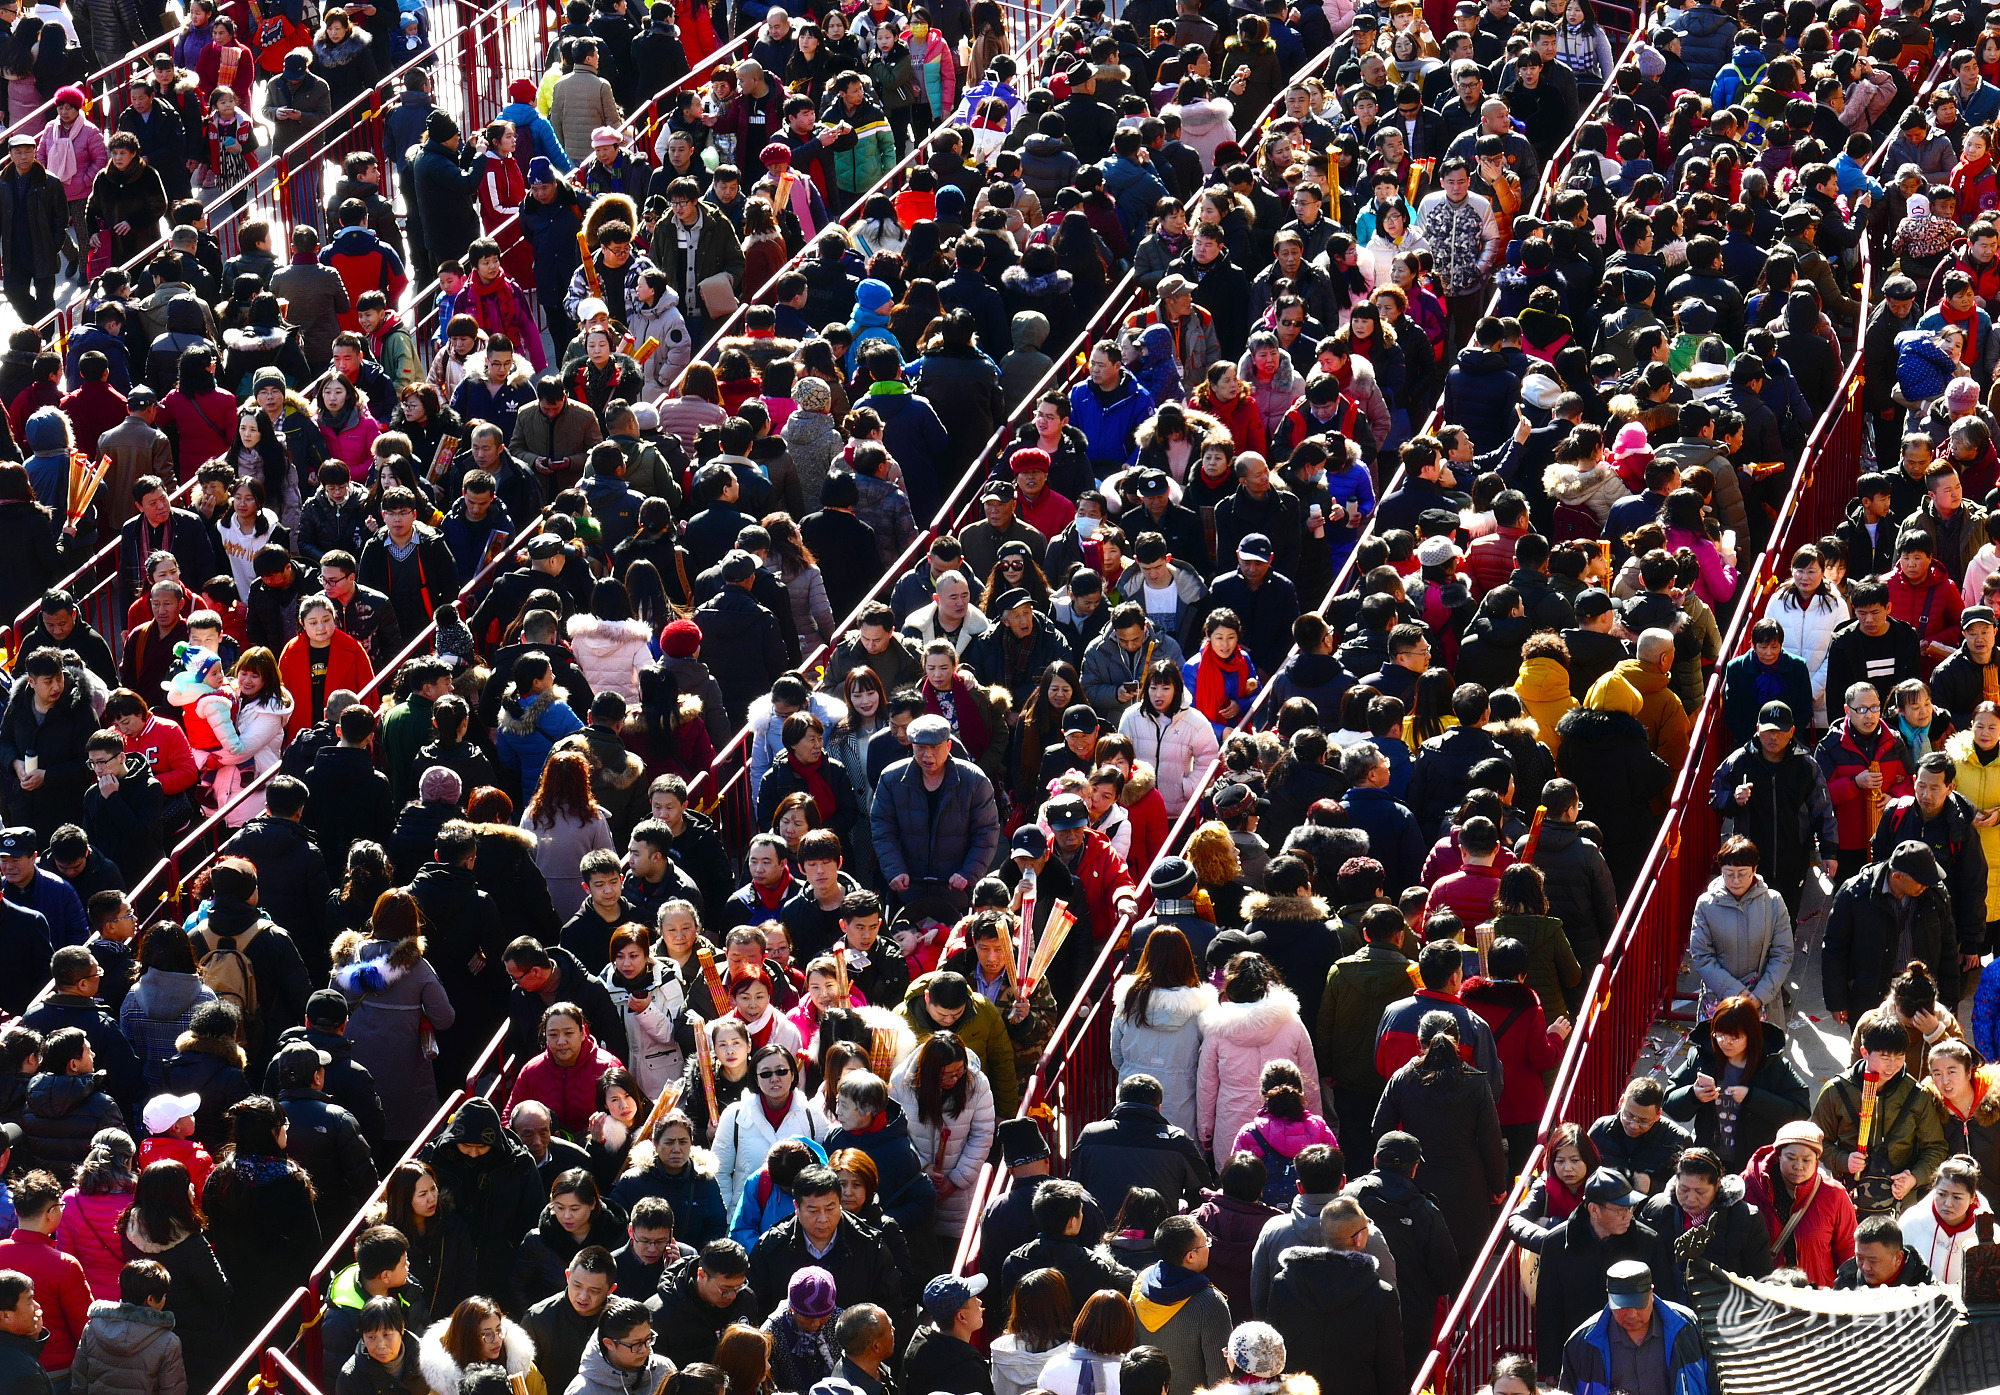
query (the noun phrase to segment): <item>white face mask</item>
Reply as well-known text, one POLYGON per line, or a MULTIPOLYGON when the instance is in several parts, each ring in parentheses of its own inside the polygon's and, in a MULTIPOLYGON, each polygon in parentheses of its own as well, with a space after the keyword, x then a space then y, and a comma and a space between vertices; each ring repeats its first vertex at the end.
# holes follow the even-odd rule
POLYGON ((1079 538, 1085 540, 1089 540, 1101 524, 1103 520, 1078 514, 1074 520, 1079 538))

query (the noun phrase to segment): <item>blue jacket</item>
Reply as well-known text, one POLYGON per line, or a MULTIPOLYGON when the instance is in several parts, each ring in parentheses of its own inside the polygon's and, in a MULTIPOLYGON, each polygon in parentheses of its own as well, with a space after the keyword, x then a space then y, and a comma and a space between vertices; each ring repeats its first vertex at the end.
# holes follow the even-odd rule
MULTIPOLYGON (((1675 1395, 1708 1395, 1711 1385, 1698 1319, 1690 1309, 1655 1295, 1654 1318, 1660 1323, 1675 1395)), ((1611 1314, 1608 1305, 1596 1318, 1574 1331, 1563 1350, 1561 1388, 1582 1395, 1609 1395, 1611 1314)))
POLYGON ((396 105, 384 119, 388 149, 399 171, 407 174, 410 166, 409 151, 423 143, 427 119, 435 104, 427 93, 405 91, 398 95, 396 105))
POLYGON ((902 471, 913 516, 932 517, 944 502, 941 470, 950 450, 950 437, 932 403, 900 384, 876 384, 889 390, 869 392, 864 403, 878 413, 884 421, 884 444, 902 471))
MULTIPOLYGON (((768 1168, 760 1167, 742 1188, 730 1227, 730 1237, 743 1245, 746 1250, 753 1248, 759 1236, 796 1213, 795 1198, 771 1182, 768 1168)), ((826 1157, 825 1147, 813 1138, 801 1137, 800 1141, 819 1157, 823 1165, 826 1157)))
POLYGON ((552 126, 532 103, 514 102, 503 108, 500 119, 512 122, 530 141, 529 155, 547 157, 558 172, 569 173, 574 166, 556 136, 552 126))
POLYGON ((1418 881, 1426 849, 1414 815, 1386 788, 1355 787, 1347 792, 1342 802, 1350 826, 1361 830, 1368 836, 1370 856, 1382 864, 1386 874, 1385 884, 1413 885, 1418 881))
POLYGON ((1681 55, 1688 68, 1692 86, 1697 90, 1711 89, 1719 73, 1730 61, 1738 22, 1713 3, 1698 3, 1692 8, 1674 12, 1667 18, 1667 25, 1682 35, 1681 55))
POLYGON ((1749 93, 1761 79, 1769 62, 1759 46, 1738 47, 1731 55, 1729 63, 1716 75, 1710 90, 1712 103, 1717 110, 1734 103, 1749 93))
POLYGON ((78 894, 62 877, 44 868, 37 868, 31 887, 26 891, 9 885, 5 894, 7 900, 38 913, 45 918, 53 949, 82 945, 88 940, 90 932, 78 894))
POLYGON ((496 752, 502 765, 518 773, 524 794, 533 792, 538 786, 541 772, 555 742, 585 726, 584 722, 563 698, 560 688, 553 688, 524 705, 509 699, 502 703, 498 718, 496 737, 496 752))
POLYGON ((889 330, 890 316, 858 305, 854 308, 850 321, 853 337, 842 364, 850 375, 856 373, 860 360, 859 355, 869 341, 880 340, 896 348, 900 359, 901 345, 889 330))
POLYGON ((1130 241, 1135 245, 1143 236, 1158 200, 1169 193, 1165 185, 1148 166, 1113 154, 1100 163, 1106 190, 1116 201, 1119 218, 1130 241))
POLYGON ((602 544, 608 552, 637 531, 639 510, 645 498, 630 487, 621 476, 605 478, 594 476, 583 482, 592 517, 599 521, 602 532, 602 544))
POLYGON ((72 391, 80 384, 78 365, 83 353, 94 350, 104 353, 109 363, 109 384, 121 393, 129 393, 132 385, 129 357, 123 340, 91 324, 69 336, 64 381, 72 391))
MULTIPOLYGON (((1155 401, 1128 370, 1121 370, 1120 382, 1106 395, 1086 380, 1071 389, 1072 424, 1085 435, 1092 464, 1123 465, 1133 454, 1136 431, 1155 413, 1155 401)), ((1101 468, 1100 475, 1110 470, 1101 468)))
POLYGON ((1856 160, 1843 149, 1831 163, 1838 177, 1838 192, 1844 196, 1851 196, 1863 189, 1867 190, 1873 199, 1881 199, 1885 193, 1880 181, 1868 175, 1862 162, 1856 160))

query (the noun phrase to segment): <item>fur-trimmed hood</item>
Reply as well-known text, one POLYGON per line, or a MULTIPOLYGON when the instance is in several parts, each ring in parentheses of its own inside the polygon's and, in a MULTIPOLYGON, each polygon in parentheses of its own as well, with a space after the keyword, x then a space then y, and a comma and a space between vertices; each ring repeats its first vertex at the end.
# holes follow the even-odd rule
MULTIPOLYGON (((1210 984, 1203 983, 1192 987, 1156 988, 1147 1003, 1146 1024, 1149 1028, 1165 1031, 1178 1030, 1189 1022, 1216 1007, 1218 1000, 1217 990, 1210 984)), ((1114 985, 1114 1013, 1122 1013, 1128 992, 1134 980, 1131 976, 1122 976, 1114 985)))
POLYGON ((473 826, 480 838, 489 838, 516 843, 521 854, 531 856, 540 841, 531 833, 512 824, 482 823, 473 826))
MULTIPOLYGON (((552 751, 574 751, 583 755, 591 767, 593 777, 602 777, 615 790, 622 792, 635 786, 645 773, 644 763, 623 745, 623 733, 612 733, 602 726, 588 726, 562 738, 552 747, 552 751)), ((682 695, 682 719, 686 720, 685 704, 692 699, 698 715, 700 708, 699 698, 682 695)))
POLYGON ((1253 892, 1244 899, 1244 912, 1249 919, 1294 924, 1323 923, 1331 918, 1332 912, 1323 900, 1315 896, 1284 896, 1253 892))
MULTIPOLYGON (((628 1154, 624 1176, 650 1171, 658 1162, 657 1150, 651 1139, 643 1139, 634 1143, 628 1154)), ((719 1164, 712 1151, 696 1145, 690 1151, 690 1164, 700 1176, 715 1179, 719 1174, 719 1164)))
MULTIPOLYGON (((465 1370, 443 1347, 442 1339, 451 1324, 448 1318, 433 1323, 421 1336, 418 1351, 419 1367, 433 1395, 457 1395, 465 1370)), ((511 1319, 502 1317, 503 1363, 509 1376, 527 1374, 534 1366, 536 1347, 528 1333, 511 1319)))
POLYGON ((120 1232, 123 1240, 145 1256, 158 1256, 172 1249, 186 1239, 190 1233, 177 1223, 172 1224, 170 1232, 172 1237, 168 1242, 162 1243, 148 1238, 141 1229, 135 1212, 127 1211, 120 1223, 120 1232))
MULTIPOLYGON (((1227 436, 1227 428, 1213 415, 1188 406, 1185 410, 1188 435, 1192 448, 1192 458, 1198 460, 1201 453, 1201 443, 1218 436, 1227 436)), ((1158 432, 1158 417, 1149 418, 1137 431, 1134 440, 1141 450, 1150 448, 1156 444, 1165 445, 1158 432)))
POLYGON ((651 638, 651 629, 645 622, 637 620, 611 621, 586 612, 579 612, 568 619, 566 626, 574 650, 580 654, 587 651, 597 654, 608 654, 622 644, 651 638))
POLYGON ((637 205, 630 196, 620 193, 608 193, 599 196, 590 206, 585 218, 584 229, 593 253, 600 245, 600 230, 612 221, 623 222, 627 228, 639 228, 643 226, 639 218, 637 205))
POLYGON ((276 352, 283 348, 293 332, 290 326, 281 325, 272 327, 247 326, 225 330, 222 335, 225 349, 241 352, 276 352))
POLYGON ((518 738, 526 738, 534 733, 543 715, 557 702, 568 702, 568 696, 565 690, 558 686, 535 696, 525 704, 516 698, 504 698, 500 705, 497 722, 500 729, 518 738))
POLYGON ((174 1043, 178 1052, 210 1055, 241 1070, 247 1069, 247 1059, 241 1047, 232 1039, 197 1036, 190 1031, 180 1034, 174 1043))
POLYGON ((1120 805, 1128 809, 1133 808, 1157 787, 1157 773, 1150 764, 1142 761, 1133 760, 1132 771, 1119 798, 1120 805))
POLYGON ((348 993, 379 993, 394 985, 423 959, 426 945, 422 935, 391 942, 367 938, 358 931, 350 930, 341 933, 332 944, 332 985, 348 993))
POLYGON ((1203 1036, 1218 1036, 1241 1045, 1256 1046, 1268 1043, 1290 1022, 1299 1021, 1299 1000, 1291 990, 1281 985, 1273 985, 1262 1000, 1251 1003, 1240 1003, 1224 1000, 1202 1014, 1201 1024, 1203 1036))

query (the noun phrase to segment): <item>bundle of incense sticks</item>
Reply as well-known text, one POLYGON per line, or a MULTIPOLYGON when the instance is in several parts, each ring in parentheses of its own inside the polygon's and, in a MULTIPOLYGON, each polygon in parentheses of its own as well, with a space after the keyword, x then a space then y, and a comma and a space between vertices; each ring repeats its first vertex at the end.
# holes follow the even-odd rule
POLYGON ((447 435, 441 439, 428 476, 434 482, 443 478, 450 464, 460 440, 455 436, 447 435))
POLYGON ((720 1111, 715 1082, 715 1064, 712 1044, 705 1024, 695 1031, 698 1068, 700 1072, 711 1128, 719 1118, 720 1111))
POLYGON ((579 228, 576 237, 577 244, 588 284, 593 295, 600 298, 603 296, 602 278, 593 260, 593 255, 586 232, 579 228))
POLYGON ((706 983, 710 990, 717 1012, 727 1011, 729 1000, 725 985, 720 975, 711 949, 705 945, 698 945, 696 952, 706 983))
POLYGON ((656 336, 649 336, 647 340, 634 351, 633 356, 636 361, 642 368, 654 353, 660 348, 660 342, 656 336))
POLYGON ((1863 1085, 1857 1125, 1857 1150, 1865 1154, 1869 1148, 1870 1138, 1881 1081, 1880 1073, 1868 1070, 1863 1077, 1863 1085))
POLYGON ((110 456, 106 454, 93 464, 79 452, 72 452, 69 480, 67 514, 69 521, 76 522, 85 513, 112 464, 110 456))
POLYGON ((1024 872, 1022 883, 1023 890, 1017 939, 1017 980, 1024 980, 1028 974, 1034 949, 1033 922, 1035 903, 1036 880, 1032 872, 1024 872))
MULTIPOLYGON (((655 1102, 639 1133, 638 1137, 648 1140, 652 1139, 654 1131, 662 1120, 672 1113, 679 1103, 684 1081, 675 1079, 655 1102)), ((702 1031, 698 1030, 697 1034, 701 1035, 702 1031)))
POLYGON ((1539 842, 1547 812, 1545 805, 1538 805, 1532 820, 1531 825, 1520 860, 1531 863, 1539 842))
POLYGON ((1032 993, 1034 985, 1039 982, 1061 947, 1076 919, 1062 900, 1053 904, 1041 941, 1036 945, 1028 971, 1023 977, 1019 991, 1025 996, 1032 993))

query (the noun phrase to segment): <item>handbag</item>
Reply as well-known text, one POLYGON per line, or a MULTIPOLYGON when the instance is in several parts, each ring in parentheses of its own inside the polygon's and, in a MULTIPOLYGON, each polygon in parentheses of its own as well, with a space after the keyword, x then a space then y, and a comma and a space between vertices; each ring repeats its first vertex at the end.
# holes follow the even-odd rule
POLYGON ((700 281, 697 287, 705 315, 712 320, 722 320, 735 311, 739 304, 733 281, 727 272, 718 272, 700 281))

